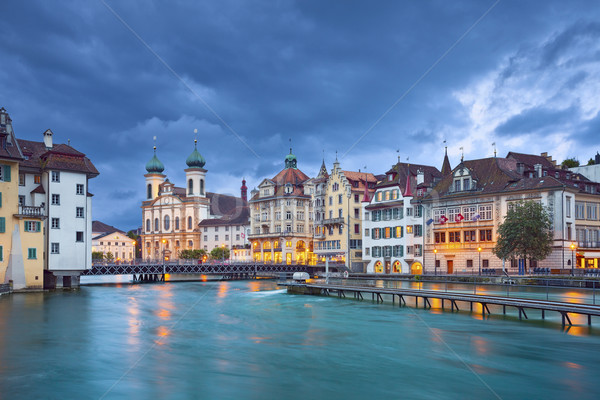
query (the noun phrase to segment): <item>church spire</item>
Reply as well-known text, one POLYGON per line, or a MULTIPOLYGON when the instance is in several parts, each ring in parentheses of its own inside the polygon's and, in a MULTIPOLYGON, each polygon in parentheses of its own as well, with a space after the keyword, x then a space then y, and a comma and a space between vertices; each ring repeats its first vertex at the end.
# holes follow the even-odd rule
POLYGON ((445 148, 445 154, 441 171, 442 175, 444 176, 450 173, 451 172, 451 168, 449 160, 447 153, 447 145, 445 148))
POLYGON ((327 169, 323 158, 322 164, 318 173, 317 178, 327 178, 328 176, 328 174, 327 169))

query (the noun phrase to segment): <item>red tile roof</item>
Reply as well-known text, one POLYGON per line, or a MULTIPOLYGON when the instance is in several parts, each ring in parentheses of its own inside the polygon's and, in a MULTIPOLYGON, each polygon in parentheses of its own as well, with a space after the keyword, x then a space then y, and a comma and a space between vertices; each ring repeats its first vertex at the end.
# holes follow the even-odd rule
POLYGON ((18 142, 22 149, 25 159, 20 162, 20 167, 25 169, 36 170, 59 170, 85 173, 90 177, 96 177, 99 173, 91 161, 84 154, 65 144, 56 144, 52 149, 48 150, 43 142, 37 142, 19 139, 18 142))

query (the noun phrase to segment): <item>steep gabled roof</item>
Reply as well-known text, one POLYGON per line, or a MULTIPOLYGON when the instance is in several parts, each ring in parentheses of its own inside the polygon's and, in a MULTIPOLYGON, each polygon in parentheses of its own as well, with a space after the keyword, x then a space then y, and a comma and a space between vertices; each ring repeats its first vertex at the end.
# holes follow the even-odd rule
MULTIPOLYGON (((434 188, 437 196, 476 196, 485 193, 494 193, 504 191, 510 183, 516 182, 523 178, 512 167, 516 167, 516 161, 491 157, 482 159, 462 161, 452 172, 462 168, 467 168, 471 174, 471 178, 475 181, 475 189, 468 191, 452 192, 451 190, 453 183, 453 174, 451 173, 445 176, 434 188)), ((433 196, 429 194, 424 198, 428 199, 433 196)))
POLYGON ((91 161, 84 154, 65 144, 56 144, 52 149, 48 150, 43 142, 37 142, 19 139, 18 142, 22 149, 25 160, 20 162, 20 166, 25 168, 41 170, 42 169, 59 170, 86 173, 89 177, 96 177, 99 173, 91 161))

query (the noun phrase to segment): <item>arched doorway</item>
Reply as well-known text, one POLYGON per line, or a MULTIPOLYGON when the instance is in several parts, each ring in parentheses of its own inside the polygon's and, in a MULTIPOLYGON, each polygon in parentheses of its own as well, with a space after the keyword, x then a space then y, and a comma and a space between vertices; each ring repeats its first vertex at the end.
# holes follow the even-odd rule
POLYGON ((392 268, 394 269, 392 269, 394 273, 401 273, 401 264, 399 260, 397 260, 393 263, 392 268))
POLYGON ((377 261, 374 266, 374 272, 377 273, 383 273, 383 265, 381 261, 377 261))
POLYGON ((422 264, 419 262, 414 262, 411 266, 411 274, 417 275, 421 275, 423 273, 422 268, 422 264))

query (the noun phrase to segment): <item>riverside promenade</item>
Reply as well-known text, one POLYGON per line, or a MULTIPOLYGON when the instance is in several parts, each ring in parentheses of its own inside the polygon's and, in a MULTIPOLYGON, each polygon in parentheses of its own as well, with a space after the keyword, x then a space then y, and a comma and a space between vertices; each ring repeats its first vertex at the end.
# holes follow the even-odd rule
POLYGON ((286 286, 289 293, 327 296, 336 295, 341 298, 352 297, 357 300, 364 300, 369 294, 372 301, 380 302, 389 301, 394 305, 397 299, 399 306, 406 305, 406 297, 413 298, 415 306, 419 308, 419 302, 426 308, 432 308, 431 299, 438 299, 441 310, 449 306, 451 311, 459 311, 463 307, 468 307, 472 312, 474 304, 480 305, 482 315, 491 315, 490 305, 501 306, 504 315, 508 306, 518 310, 519 319, 529 319, 528 310, 541 310, 541 318, 545 320, 547 312, 560 313, 562 325, 573 325, 569 314, 579 314, 587 317, 587 324, 592 326, 592 317, 600 317, 600 305, 596 304, 597 281, 569 280, 570 285, 576 284, 584 287, 576 288, 557 285, 562 281, 545 279, 545 285, 516 285, 513 280, 505 280, 504 284, 477 282, 474 276, 474 282, 463 282, 435 281, 425 282, 421 281, 349 280, 334 279, 330 284, 323 280, 310 280, 306 282, 295 282, 291 281, 281 282, 280 285, 286 286))

